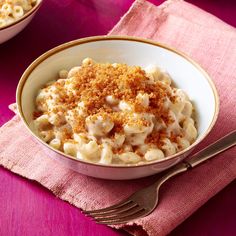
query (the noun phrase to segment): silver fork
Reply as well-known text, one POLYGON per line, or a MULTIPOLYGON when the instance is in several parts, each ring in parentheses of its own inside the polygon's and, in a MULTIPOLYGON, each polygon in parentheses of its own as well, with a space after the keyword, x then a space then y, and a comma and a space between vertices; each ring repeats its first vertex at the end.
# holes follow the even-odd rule
POLYGON ((169 169, 167 173, 159 179, 153 184, 134 193, 129 197, 122 201, 112 206, 96 210, 84 211, 85 214, 94 218, 97 223, 110 225, 113 224, 119 224, 126 223, 129 221, 149 215, 156 207, 158 203, 158 196, 159 190, 162 184, 172 177, 178 174, 186 171, 193 168, 198 165, 204 162, 214 156, 236 145, 236 131, 233 131, 212 144, 208 146, 199 152, 193 155, 191 159, 187 161, 184 161, 169 169))

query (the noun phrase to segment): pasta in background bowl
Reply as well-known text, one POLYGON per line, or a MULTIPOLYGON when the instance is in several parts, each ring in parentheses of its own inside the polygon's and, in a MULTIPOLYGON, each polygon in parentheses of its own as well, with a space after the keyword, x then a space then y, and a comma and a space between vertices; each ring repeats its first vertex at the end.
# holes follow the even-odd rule
POLYGON ((34 61, 23 74, 17 89, 17 101, 19 112, 26 126, 46 151, 45 154, 62 162, 69 167, 83 174, 95 177, 109 179, 134 179, 154 174, 169 168, 185 158, 193 149, 211 130, 217 118, 219 106, 218 97, 215 87, 207 74, 198 65, 185 55, 166 46, 147 40, 130 37, 108 36, 99 36, 73 41, 59 46, 49 51, 34 61), (166 70, 168 74, 153 66, 157 65, 166 70), (196 111, 193 117, 193 106, 196 111), (94 59, 85 59, 87 56, 94 59))
POLYGON ((43 0, 1 0, 0 3, 0 44, 8 40, 13 37, 26 27, 26 26, 32 19, 39 8, 43 0))

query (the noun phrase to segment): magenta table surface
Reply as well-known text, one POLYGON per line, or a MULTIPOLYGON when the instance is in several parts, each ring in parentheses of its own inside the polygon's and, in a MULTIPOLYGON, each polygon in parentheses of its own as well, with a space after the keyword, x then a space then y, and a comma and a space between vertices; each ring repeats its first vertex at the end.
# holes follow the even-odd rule
MULTIPOLYGON (((134 0, 45 0, 40 10, 29 26, 13 39, 1 45, 0 48, 0 126, 12 117, 13 113, 8 110, 8 104, 15 102, 15 92, 18 81, 21 75, 30 63, 41 54, 53 47, 65 42, 87 36, 106 34, 118 22, 120 18, 129 8, 134 0)), ((20 177, 0 167, 0 236, 56 235, 57 236, 65 235, 100 236, 116 236, 127 235, 127 233, 120 231, 116 231, 106 226, 96 224, 81 213, 80 210, 63 201, 58 199, 50 192, 38 184, 20 177)), ((234 181, 209 201, 195 213, 173 231, 170 235, 189 235, 193 236, 210 235, 214 236, 219 235, 231 236, 236 235, 236 181, 234 181)), ((190 0, 190 2, 208 11, 222 19, 231 25, 236 26, 236 1, 224 0, 190 0)), ((152 0, 156 5, 160 4, 164 0, 156 1, 152 0)))

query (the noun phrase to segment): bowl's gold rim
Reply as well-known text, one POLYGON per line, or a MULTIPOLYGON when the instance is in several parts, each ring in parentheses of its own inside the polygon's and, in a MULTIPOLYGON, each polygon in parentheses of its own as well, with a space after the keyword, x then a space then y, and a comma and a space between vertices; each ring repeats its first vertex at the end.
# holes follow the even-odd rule
POLYGON ((200 65, 190 58, 185 54, 175 49, 161 43, 155 42, 151 40, 136 37, 124 36, 95 36, 93 37, 89 37, 68 42, 64 44, 58 46, 50 50, 43 54, 30 64, 23 74, 18 84, 16 94, 16 98, 18 110, 20 116, 27 128, 35 138, 39 140, 44 145, 60 155, 65 158, 69 158, 69 159, 79 163, 84 164, 92 165, 97 167, 116 168, 135 168, 139 167, 150 166, 168 161, 182 155, 182 154, 186 153, 192 149, 204 139, 209 133, 213 127, 217 119, 219 112, 219 97, 215 86, 209 75, 207 73, 200 65), (105 41, 108 40, 119 40, 132 41, 144 43, 149 44, 163 48, 175 53, 179 55, 187 60, 197 68, 204 76, 207 80, 214 94, 215 106, 214 116, 213 117, 210 125, 202 137, 187 148, 175 154, 164 159, 158 160, 148 163, 143 164, 115 165, 106 165, 98 163, 93 163, 80 160, 74 158, 58 150, 53 148, 38 137, 30 128, 24 116, 21 105, 21 96, 24 85, 29 76, 34 69, 42 62, 49 57, 61 51, 74 46, 87 43, 98 41, 105 41))
POLYGON ((43 1, 44 0, 40 0, 40 2, 35 5, 32 9, 22 16, 22 17, 15 21, 10 24, 7 25, 1 28, 0 29, 0 33, 3 29, 4 30, 13 26, 17 24, 25 19, 29 16, 31 15, 36 11, 38 10, 41 5, 43 1))

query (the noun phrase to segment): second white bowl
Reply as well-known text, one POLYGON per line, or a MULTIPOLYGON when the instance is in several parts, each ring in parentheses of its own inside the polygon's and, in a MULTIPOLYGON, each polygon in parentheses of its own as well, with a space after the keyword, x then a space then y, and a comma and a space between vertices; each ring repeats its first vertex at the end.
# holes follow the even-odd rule
POLYGON ((39 0, 37 4, 28 12, 20 18, 12 23, 4 27, 0 28, 0 44, 5 42, 13 37, 23 30, 29 23, 33 18, 36 13, 40 7, 43 1, 44 0, 39 0))

